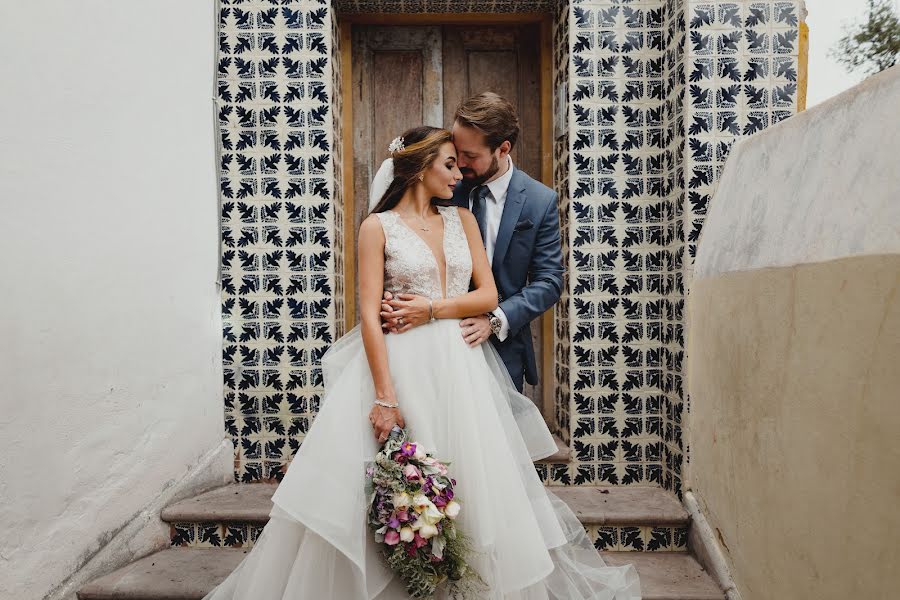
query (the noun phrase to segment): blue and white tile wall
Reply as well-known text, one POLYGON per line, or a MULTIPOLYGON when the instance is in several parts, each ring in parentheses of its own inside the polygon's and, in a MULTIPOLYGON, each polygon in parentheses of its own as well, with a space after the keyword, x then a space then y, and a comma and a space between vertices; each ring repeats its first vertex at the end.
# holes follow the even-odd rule
POLYGON ((340 205, 335 203, 334 106, 331 11, 327 1, 304 0, 287 2, 219 0, 217 109, 220 139, 223 312, 226 428, 235 443, 236 480, 280 479, 318 409, 322 382, 319 360, 336 336, 341 295, 337 294, 336 223, 340 223, 340 205))
POLYGON ((685 397, 684 306, 697 239, 721 166, 734 140, 779 121, 796 112, 800 1, 577 0, 554 2, 419 0, 220 0, 218 83, 223 253, 223 296, 226 427, 235 443, 235 474, 239 482, 281 478, 316 413, 323 393, 319 359, 343 329, 343 217, 341 191, 341 85, 337 12, 507 12, 554 11, 554 89, 568 89, 567 119, 554 143, 554 170, 561 201, 569 285, 557 310, 554 348, 557 407, 548 420, 574 448, 573 463, 544 465, 542 474, 551 485, 605 484, 662 486, 680 494, 685 447, 682 430, 689 400, 685 397))
POLYGON ((661 303, 669 288, 665 174, 666 127, 665 98, 666 5, 663 0, 648 2, 577 2, 572 6, 571 119, 571 183, 572 209, 570 215, 571 345, 572 438, 577 463, 571 466, 567 483, 661 484, 662 388, 662 326, 661 303))
POLYGON ((686 403, 684 373, 684 296, 689 286, 691 265, 709 198, 732 143, 796 112, 799 17, 799 2, 686 2, 682 0, 576 0, 572 6, 571 167, 572 210, 570 214, 571 342, 572 433, 578 464, 572 465, 562 483, 658 484, 680 495, 685 448, 683 430, 686 403))
POLYGON ((364 13, 458 13, 466 12, 495 13, 548 12, 553 10, 556 4, 560 4, 562 0, 336 0, 335 4, 341 14, 364 13))

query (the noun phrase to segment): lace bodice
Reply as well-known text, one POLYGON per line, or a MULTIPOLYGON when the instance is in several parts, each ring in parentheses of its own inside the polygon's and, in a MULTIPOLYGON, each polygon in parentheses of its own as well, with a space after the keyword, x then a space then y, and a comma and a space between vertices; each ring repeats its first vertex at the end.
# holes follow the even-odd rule
MULTIPOLYGON (((437 261, 429 245, 392 210, 376 213, 380 221, 386 238, 385 247, 384 288, 393 293, 410 293, 436 299, 443 297, 440 271, 437 261)), ((466 236, 457 208, 453 206, 438 206, 444 225, 443 249, 446 263, 446 273, 447 297, 459 296, 468 293, 472 270, 472 260, 466 236)))

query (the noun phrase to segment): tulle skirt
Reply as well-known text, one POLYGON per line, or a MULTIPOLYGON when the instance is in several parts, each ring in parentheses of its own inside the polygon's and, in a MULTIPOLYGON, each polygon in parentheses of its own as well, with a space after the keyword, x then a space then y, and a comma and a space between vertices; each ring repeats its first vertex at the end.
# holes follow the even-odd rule
MULTIPOLYGON (((409 435, 442 461, 449 461, 457 498, 463 506, 456 523, 474 544, 470 562, 488 588, 465 600, 639 600, 640 582, 633 566, 606 566, 573 512, 541 483, 532 462, 556 452, 556 446, 538 410, 530 400, 517 392, 496 350, 488 343, 471 349, 462 338, 458 320, 438 320, 403 333, 386 336, 389 367, 409 435)), ((228 577, 203 600, 404 600, 409 597, 400 581, 386 568, 366 523, 365 466, 379 449, 368 418, 375 392, 359 329, 355 328, 331 346, 323 359, 325 392, 319 413, 273 497, 270 519, 251 551, 228 577)), ((437 598, 450 598, 441 585, 437 598)))

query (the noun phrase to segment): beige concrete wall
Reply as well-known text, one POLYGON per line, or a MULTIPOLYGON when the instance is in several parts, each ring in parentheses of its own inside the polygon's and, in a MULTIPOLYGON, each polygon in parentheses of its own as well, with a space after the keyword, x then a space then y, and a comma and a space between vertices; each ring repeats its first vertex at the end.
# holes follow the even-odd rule
POLYGON ((695 281, 689 301, 689 376, 691 397, 690 486, 716 533, 743 599, 895 599, 900 589, 900 511, 900 297, 900 254, 881 254, 786 267, 731 272, 695 281))

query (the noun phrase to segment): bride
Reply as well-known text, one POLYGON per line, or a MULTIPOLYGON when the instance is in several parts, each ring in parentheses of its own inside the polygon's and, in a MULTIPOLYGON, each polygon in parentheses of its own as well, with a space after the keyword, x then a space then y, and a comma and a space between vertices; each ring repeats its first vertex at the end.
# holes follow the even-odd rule
MULTIPOLYGON (((386 190, 372 195, 369 214, 358 231, 360 324, 336 342, 321 360, 326 386, 321 408, 274 497, 269 521, 248 556, 205 600, 400 600, 409 598, 402 584, 385 565, 366 523, 365 469, 395 424, 408 429, 411 436, 442 461, 449 461, 462 509, 456 523, 469 537, 474 548, 468 562, 487 584, 479 598, 494 600, 640 600, 640 584, 633 566, 608 567, 590 542, 576 515, 541 483, 532 462, 557 451, 551 436, 534 404, 518 392, 492 344, 468 346, 460 333, 459 319, 488 312, 497 306, 497 291, 475 217, 467 209, 433 204, 433 199, 449 199, 462 176, 456 165, 456 151, 447 130, 420 126, 407 132, 391 146, 393 161, 385 161, 372 188, 385 178, 386 190), (417 326, 405 325, 401 334, 383 334, 380 315, 383 291, 415 295, 413 301, 431 320, 417 326)), ((448 591, 439 587, 438 598, 449 598, 448 591)))

